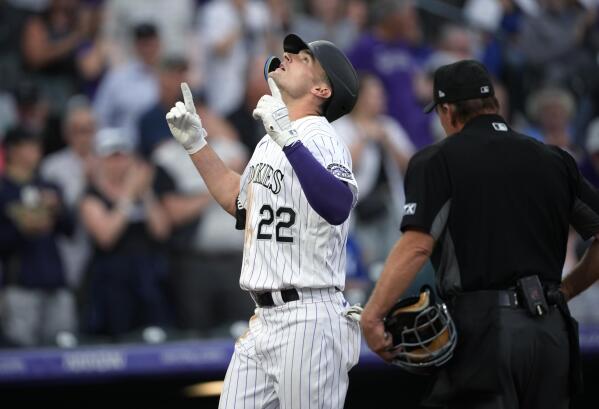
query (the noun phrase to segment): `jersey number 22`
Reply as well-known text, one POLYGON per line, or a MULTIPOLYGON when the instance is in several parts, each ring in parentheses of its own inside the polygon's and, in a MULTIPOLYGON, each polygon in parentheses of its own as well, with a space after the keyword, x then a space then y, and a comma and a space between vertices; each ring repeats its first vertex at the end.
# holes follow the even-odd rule
MULTIPOLYGON (((277 221, 275 229, 276 242, 293 243, 293 237, 283 235, 280 229, 293 227, 295 222, 296 214, 293 209, 286 207, 281 207, 276 210, 276 217, 277 221)), ((257 239, 262 240, 270 240, 273 234, 269 232, 269 227, 275 220, 275 212, 271 206, 265 203, 260 210, 260 213, 263 217, 258 226, 258 230, 257 239)))

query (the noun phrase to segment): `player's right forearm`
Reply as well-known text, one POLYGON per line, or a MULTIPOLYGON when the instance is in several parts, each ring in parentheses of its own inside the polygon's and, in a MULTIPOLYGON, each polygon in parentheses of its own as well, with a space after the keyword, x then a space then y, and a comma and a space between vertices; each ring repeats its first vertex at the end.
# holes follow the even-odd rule
POLYGON ((175 105, 166 115, 166 120, 173 137, 185 148, 214 198, 226 211, 235 216, 236 211, 236 199, 239 193, 240 185, 240 175, 228 168, 209 145, 207 145, 206 138, 207 134, 200 118, 197 114, 191 91, 187 83, 181 83, 181 87, 184 103, 179 101, 175 105))
POLYGON ((240 175, 228 168, 208 144, 201 149, 190 156, 196 168, 202 177, 214 199, 219 203, 224 210, 234 216, 236 211, 236 199, 239 193, 240 185, 240 175))
POLYGON ((591 245, 581 260, 577 265, 563 281, 561 285, 561 289, 567 300, 570 300, 585 290, 599 279, 599 240, 596 238, 591 245))

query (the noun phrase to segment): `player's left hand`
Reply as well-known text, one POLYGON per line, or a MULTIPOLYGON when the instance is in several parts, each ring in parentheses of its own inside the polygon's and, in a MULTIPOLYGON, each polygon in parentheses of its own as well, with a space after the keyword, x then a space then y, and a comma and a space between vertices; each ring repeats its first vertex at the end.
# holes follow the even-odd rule
POLYGON ((382 318, 375 317, 370 314, 368 308, 365 308, 362 314, 361 313, 360 325, 362 329, 363 335, 370 349, 381 357, 385 361, 390 363, 394 358, 394 353, 389 350, 393 347, 391 335, 387 332, 386 332, 382 318))
POLYGON ((297 132, 292 126, 289 116, 288 110, 281 97, 280 91, 272 78, 268 78, 268 84, 272 95, 265 95, 261 97, 253 113, 254 119, 261 119, 268 134, 281 148, 290 145, 299 139, 297 132))

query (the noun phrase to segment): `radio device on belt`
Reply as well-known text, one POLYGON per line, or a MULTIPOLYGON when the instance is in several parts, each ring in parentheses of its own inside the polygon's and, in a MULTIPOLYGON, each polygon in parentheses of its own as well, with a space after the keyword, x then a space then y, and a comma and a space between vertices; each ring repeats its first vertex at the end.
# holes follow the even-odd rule
POLYGON ((528 310, 533 316, 543 316, 548 310, 548 306, 543 287, 537 275, 522 278, 517 281, 517 287, 521 301, 528 310))

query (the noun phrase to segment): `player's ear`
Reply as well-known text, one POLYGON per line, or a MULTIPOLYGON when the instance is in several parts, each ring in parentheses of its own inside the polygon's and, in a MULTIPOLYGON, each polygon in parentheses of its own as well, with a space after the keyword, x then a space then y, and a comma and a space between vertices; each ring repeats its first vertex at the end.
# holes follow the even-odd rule
POLYGON ((450 107, 449 104, 445 103, 444 103, 437 105, 437 108, 439 112, 440 113, 447 113, 450 111, 450 107))
POLYGON ((332 94, 332 92, 331 87, 327 84, 323 82, 321 82, 313 86, 311 90, 312 94, 320 98, 325 99, 330 98, 332 94))

